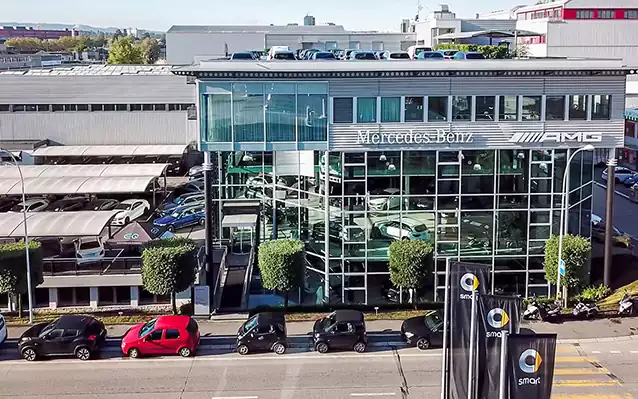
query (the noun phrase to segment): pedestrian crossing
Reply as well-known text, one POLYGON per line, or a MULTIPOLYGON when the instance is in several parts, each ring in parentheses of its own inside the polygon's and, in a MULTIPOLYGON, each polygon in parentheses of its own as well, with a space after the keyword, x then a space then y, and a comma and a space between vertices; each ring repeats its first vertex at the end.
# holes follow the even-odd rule
POLYGON ((594 353, 583 351, 574 345, 559 345, 557 348, 552 399, 634 399, 633 395, 627 392, 623 385, 623 381, 598 361, 594 353))

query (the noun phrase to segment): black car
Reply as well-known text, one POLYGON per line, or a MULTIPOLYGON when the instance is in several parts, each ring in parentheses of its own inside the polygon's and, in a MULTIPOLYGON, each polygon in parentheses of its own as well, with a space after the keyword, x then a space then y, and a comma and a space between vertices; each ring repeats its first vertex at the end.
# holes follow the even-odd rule
POLYGON ((84 209, 90 211, 105 211, 114 209, 119 205, 119 201, 112 199, 94 199, 85 205, 84 209))
POLYGON ((86 204, 89 201, 84 197, 74 197, 72 198, 65 198, 54 202, 49 205, 46 209, 46 211, 54 212, 73 211, 80 211, 84 209, 86 204))
POLYGON ((49 323, 39 323, 31 327, 21 335, 18 348, 23 358, 28 361, 33 361, 43 357, 74 356, 79 359, 85 361, 99 354, 106 341, 106 330, 103 323, 90 316, 78 315, 65 315, 49 323))
POLYGON ((287 348, 287 332, 284 313, 269 313, 265 312, 254 315, 241 326, 238 332, 236 348, 239 355, 245 355, 251 352, 261 352, 272 351, 279 355, 284 354, 287 348))
POLYGON ((7 212, 9 211, 16 205, 20 202, 19 200, 11 198, 0 198, 0 212, 7 212))
POLYGON ((409 346, 415 346, 423 351, 433 346, 442 346, 443 338, 443 318, 440 312, 432 311, 423 316, 419 316, 408 319, 403 322, 401 328, 401 334, 403 338, 409 346))
POLYGON ((350 349, 362 354, 367 348, 367 338, 364 317, 361 312, 353 310, 338 310, 323 318, 316 321, 313 327, 313 345, 316 351, 320 353, 325 353, 332 349, 350 349))

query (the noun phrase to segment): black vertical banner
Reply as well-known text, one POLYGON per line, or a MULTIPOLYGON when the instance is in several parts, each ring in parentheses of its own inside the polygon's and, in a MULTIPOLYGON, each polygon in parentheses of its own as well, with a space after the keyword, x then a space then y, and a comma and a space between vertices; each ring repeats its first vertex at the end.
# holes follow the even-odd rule
POLYGON ((479 313, 478 366, 477 382, 478 386, 478 399, 498 399, 499 395, 500 381, 501 346, 502 332, 506 331, 510 334, 518 334, 520 327, 520 310, 521 302, 520 298, 502 296, 480 295, 478 307, 479 313))
MULTIPOLYGON (((476 291, 480 294, 487 294, 489 285, 489 265, 450 261, 450 319, 449 378, 449 399, 467 399, 468 371, 470 340, 472 292, 476 291)), ((480 316, 478 310, 477 305, 477 316, 480 316)))
POLYGON ((550 399, 552 387, 555 361, 556 342, 557 334, 520 335, 516 334, 508 337, 509 396, 510 399, 550 399))

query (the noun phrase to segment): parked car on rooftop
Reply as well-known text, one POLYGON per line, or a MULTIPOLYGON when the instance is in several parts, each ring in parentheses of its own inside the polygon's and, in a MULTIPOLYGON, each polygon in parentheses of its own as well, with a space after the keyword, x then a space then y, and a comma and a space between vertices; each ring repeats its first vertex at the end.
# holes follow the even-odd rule
POLYGON ((409 60, 411 59, 408 53, 406 52, 393 52, 387 51, 383 53, 382 53, 380 58, 382 59, 391 60, 409 60))
POLYGON ((297 60, 293 52, 289 51, 281 51, 276 53, 275 53, 273 57, 271 58, 274 60, 288 60, 292 61, 293 60, 297 60))
POLYGON ((439 50, 439 52, 443 55, 445 59, 453 59, 454 55, 460 51, 458 50, 439 50))
POLYGON ((478 52, 468 52, 458 51, 453 57, 452 59, 458 60, 471 59, 485 59, 485 57, 482 53, 478 52))
POLYGON ((179 207, 169 214, 153 221, 153 226, 166 227, 168 231, 174 232, 173 231, 198 224, 203 226, 205 222, 204 213, 204 205, 202 204, 186 207, 179 207))
POLYGON ((335 60, 337 59, 335 55, 331 52, 313 52, 311 56, 312 58, 310 59, 315 60, 335 60))
POLYGON ((236 52, 231 55, 230 60, 255 60, 253 53, 249 52, 236 52))
POLYGON ((121 202, 115 209, 121 211, 116 214, 111 223, 111 224, 116 225, 125 225, 132 221, 141 217, 150 210, 150 205, 147 200, 141 199, 130 199, 121 202))
POLYGON ((112 199, 94 199, 86 204, 84 208, 85 210, 94 211, 100 211, 113 210, 119 205, 119 201, 112 199))
POLYGON ((411 58, 412 59, 416 59, 420 53, 425 51, 430 52, 434 51, 431 47, 423 46, 410 46, 407 51, 407 52, 411 58))
POLYGON ((6 212, 12 209, 15 205, 19 203, 19 199, 9 198, 0 198, 0 212, 6 212))
POLYGON ((52 203, 46 208, 46 211, 54 212, 73 211, 79 211, 83 209, 88 201, 87 197, 72 197, 59 200, 52 203))
POLYGON ((350 52, 349 60, 376 60, 378 59, 374 51, 364 51, 358 50, 351 53, 350 52))
POLYGON ((439 52, 435 51, 424 51, 419 53, 416 59, 421 60, 440 60, 444 59, 444 55, 439 52))

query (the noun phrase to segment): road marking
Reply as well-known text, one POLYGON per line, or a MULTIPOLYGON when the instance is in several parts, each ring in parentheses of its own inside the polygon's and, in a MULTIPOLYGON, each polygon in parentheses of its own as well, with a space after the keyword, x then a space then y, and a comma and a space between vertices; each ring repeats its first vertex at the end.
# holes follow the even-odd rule
POLYGON ((598 361, 596 358, 592 357, 583 357, 577 356, 573 357, 567 356, 563 357, 559 356, 555 358, 555 362, 558 363, 564 363, 585 362, 589 362, 589 363, 598 361))
POLYGON ((601 354, 601 351, 593 351, 590 353, 595 354, 601 354))
POLYGON ((557 352, 562 353, 573 353, 577 352, 577 349, 573 346, 569 345, 571 346, 558 346, 557 348, 557 352))
POLYGON ((557 369, 554 371, 554 375, 589 375, 606 374, 610 371, 605 368, 595 368, 593 369, 557 369))
POLYGON ((621 351, 617 351, 614 350, 609 352, 612 354, 621 354, 621 351))
POLYGON ((224 397, 213 397, 210 399, 258 399, 258 396, 226 396, 224 397))
POLYGON ((629 352, 633 354, 638 354, 638 351, 633 350, 631 351, 629 352))
POLYGON ((553 381, 553 385, 559 387, 595 387, 616 386, 621 385, 616 381, 604 381, 582 380, 557 380, 553 381))
POLYGON ((611 394, 560 394, 556 395, 552 395, 552 399, 633 399, 633 396, 630 394, 621 395, 611 394))
POLYGON ((357 397, 365 397, 384 396, 395 396, 396 394, 391 392, 389 393, 351 393, 350 396, 357 397))

